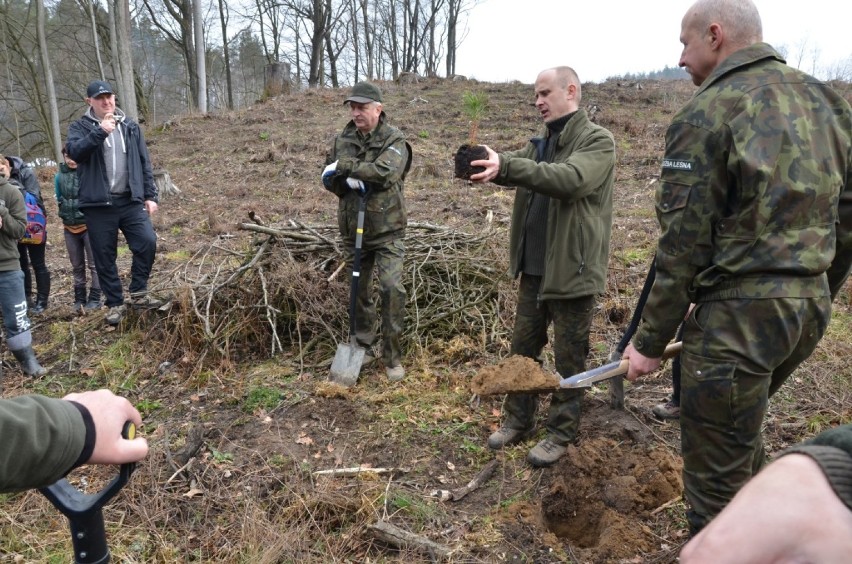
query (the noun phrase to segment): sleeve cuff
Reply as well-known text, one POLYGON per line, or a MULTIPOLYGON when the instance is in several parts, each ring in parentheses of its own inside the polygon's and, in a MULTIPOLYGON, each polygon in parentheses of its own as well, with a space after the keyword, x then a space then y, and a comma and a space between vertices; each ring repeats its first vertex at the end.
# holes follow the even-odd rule
POLYGON ((784 451, 781 455, 794 454, 803 454, 808 456, 820 465, 832 488, 845 505, 852 511, 852 457, 845 450, 831 446, 806 444, 792 447, 784 451))
POLYGON ((80 413, 86 430, 86 434, 83 448, 78 458, 69 470, 69 472, 86 463, 91 457, 94 450, 96 439, 96 432, 93 419, 87 408, 81 404, 70 400, 70 403, 76 407, 80 413))

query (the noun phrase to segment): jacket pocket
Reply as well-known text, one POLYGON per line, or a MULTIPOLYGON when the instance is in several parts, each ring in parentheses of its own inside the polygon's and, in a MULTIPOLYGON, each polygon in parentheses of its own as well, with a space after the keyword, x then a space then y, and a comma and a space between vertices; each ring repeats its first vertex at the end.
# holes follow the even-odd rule
POLYGON ((692 186, 688 184, 670 180, 662 181, 657 191, 656 204, 656 212, 661 226, 660 249, 671 255, 676 255, 680 249, 681 233, 684 228, 683 221, 684 212, 690 197, 692 186))

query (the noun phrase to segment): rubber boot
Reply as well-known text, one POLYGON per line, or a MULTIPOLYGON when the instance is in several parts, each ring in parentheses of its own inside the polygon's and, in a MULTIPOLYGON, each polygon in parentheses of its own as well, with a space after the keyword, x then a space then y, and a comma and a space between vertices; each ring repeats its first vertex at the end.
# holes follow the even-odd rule
POLYGON ((47 370, 38 363, 32 346, 29 346, 22 349, 11 351, 20 364, 23 372, 27 375, 33 377, 37 377, 46 374, 47 370))
POLYGON ((51 284, 50 274, 46 267, 35 272, 36 290, 36 301, 31 311, 34 314, 41 314, 48 306, 48 300, 51 284))
POLYGON ((86 286, 74 286, 74 311, 77 312, 81 310, 86 304, 86 286))
MULTIPOLYGON (((88 300, 85 305, 85 309, 90 310, 95 310, 100 309, 102 304, 101 300, 102 294, 101 290, 98 288, 90 288, 88 300)), ((84 289, 84 296, 85 294, 85 287, 84 289)))

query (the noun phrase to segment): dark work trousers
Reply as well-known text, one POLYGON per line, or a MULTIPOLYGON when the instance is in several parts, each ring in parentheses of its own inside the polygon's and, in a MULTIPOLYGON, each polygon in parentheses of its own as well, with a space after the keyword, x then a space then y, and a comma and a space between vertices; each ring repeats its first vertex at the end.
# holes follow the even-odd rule
MULTIPOLYGON (((356 339, 358 344, 370 350, 377 341, 376 325, 377 317, 375 302, 372 295, 374 270, 377 270, 381 303, 382 358, 386 367, 400 366, 402 362, 401 338, 404 328, 404 319, 407 294, 402 281, 405 250, 404 240, 400 238, 375 246, 368 246, 362 250, 360 277, 356 305, 356 339)), ((354 250, 354 241, 346 248, 346 259, 349 264, 353 264, 354 250)))
POLYGON ((40 245, 18 243, 18 247, 20 258, 21 269, 24 274, 24 291, 28 301, 34 303, 32 296, 32 285, 33 277, 30 270, 30 264, 35 274, 37 300, 46 305, 48 300, 51 284, 50 274, 46 262, 46 250, 47 238, 40 245))
POLYGON ((154 262, 156 251, 156 236, 152 224, 143 204, 133 201, 128 198, 113 199, 112 206, 87 207, 81 209, 84 213, 97 272, 107 307, 114 307, 124 303, 121 278, 119 276, 116 262, 117 256, 118 231, 121 231, 132 253, 131 279, 129 289, 131 295, 146 292, 148 280, 154 262))
MULTIPOLYGON (((596 300, 594 296, 584 296, 572 299, 539 301, 538 298, 542 277, 522 274, 518 294, 518 301, 511 348, 511 353, 525 356, 541 362, 541 354, 548 341, 548 326, 552 321, 554 338, 553 346, 556 368, 561 377, 567 377, 585 370, 585 362, 589 349, 589 334, 596 300)), ((563 446, 574 441, 579 427, 583 389, 569 389, 553 393, 551 397, 547 428, 549 439, 563 446)), ((534 427, 539 398, 539 394, 509 394, 505 400, 504 409, 506 416, 505 426, 515 429, 526 430, 534 427)))
POLYGON ((831 316, 830 297, 815 298, 730 299, 698 303, 685 323, 683 336, 681 406, 681 445, 685 497, 691 506, 687 516, 691 534, 696 534, 732 500, 734 496, 765 463, 762 429, 770 398, 804 360, 808 358, 824 333, 831 316))

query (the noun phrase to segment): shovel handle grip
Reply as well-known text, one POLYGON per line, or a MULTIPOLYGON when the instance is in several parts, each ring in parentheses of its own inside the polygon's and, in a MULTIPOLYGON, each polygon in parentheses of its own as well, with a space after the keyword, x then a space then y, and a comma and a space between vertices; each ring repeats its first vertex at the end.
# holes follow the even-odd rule
MULTIPOLYGON (((126 484, 135 468, 135 463, 127 463, 120 466, 119 473, 100 491, 93 494, 87 494, 80 491, 63 478, 51 485, 39 490, 54 506, 68 518, 71 531, 75 562, 77 564, 104 564, 111 560, 107 544, 102 511, 103 506, 126 484)), ((122 437, 126 439, 135 439, 136 426, 128 420, 123 426, 122 437)))

